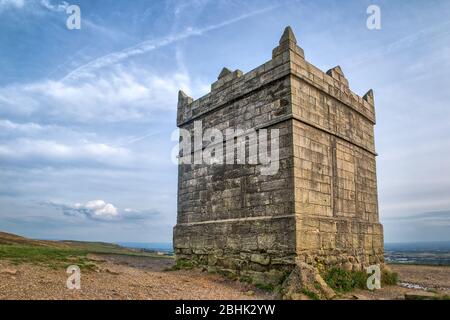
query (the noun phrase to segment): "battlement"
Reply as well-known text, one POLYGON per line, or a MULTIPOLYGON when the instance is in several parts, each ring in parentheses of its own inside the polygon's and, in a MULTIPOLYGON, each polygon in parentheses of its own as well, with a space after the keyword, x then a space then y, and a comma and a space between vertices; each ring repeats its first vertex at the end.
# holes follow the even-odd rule
POLYGON ((373 93, 371 89, 362 97, 350 90, 349 83, 339 65, 325 72, 305 60, 304 52, 302 48, 298 46, 295 36, 290 27, 286 27, 278 46, 272 51, 272 59, 260 66, 244 74, 241 70, 232 71, 224 67, 218 77, 217 81, 211 84, 211 92, 196 100, 182 96, 178 103, 177 125, 181 126, 197 118, 206 113, 223 106, 249 93, 259 89, 274 81, 287 77, 294 77, 314 87, 359 113, 375 125, 375 117, 373 93))

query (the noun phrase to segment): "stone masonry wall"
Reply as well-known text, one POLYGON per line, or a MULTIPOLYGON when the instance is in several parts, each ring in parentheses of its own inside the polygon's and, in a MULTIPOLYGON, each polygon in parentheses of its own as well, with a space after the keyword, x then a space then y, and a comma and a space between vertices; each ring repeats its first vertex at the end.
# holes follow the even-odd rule
POLYGON ((291 30, 287 27, 280 41, 280 45, 273 50, 272 60, 245 74, 238 70, 233 72, 224 68, 216 82, 212 84, 210 93, 195 101, 180 91, 177 124, 181 128, 193 131, 195 121, 202 120, 203 131, 212 127, 223 131, 228 128, 238 129, 279 129, 280 163, 279 171, 273 175, 260 175, 259 165, 241 164, 179 164, 177 224, 174 229, 174 248, 177 259, 192 260, 211 269, 254 278, 259 277, 261 281, 278 281, 299 260, 320 267, 336 265, 349 269, 359 269, 366 265, 383 262, 383 231, 378 219, 374 134, 375 115, 371 90, 362 98, 350 91, 347 80, 338 66, 325 73, 308 63, 291 30))

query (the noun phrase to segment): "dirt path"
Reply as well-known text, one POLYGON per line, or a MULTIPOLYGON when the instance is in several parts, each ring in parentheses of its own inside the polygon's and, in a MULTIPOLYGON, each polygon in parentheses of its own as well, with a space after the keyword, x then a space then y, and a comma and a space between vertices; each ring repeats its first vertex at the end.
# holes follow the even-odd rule
MULTIPOLYGON (((228 280, 218 275, 214 275, 196 270, 188 271, 164 271, 173 264, 173 260, 165 258, 158 259, 154 258, 119 255, 89 255, 90 259, 94 261, 98 268, 94 271, 83 271, 81 275, 81 290, 70 290, 66 288, 66 282, 68 275, 63 269, 55 269, 28 264, 14 265, 5 261, 0 261, 0 299, 173 299, 178 300, 201 299, 271 299, 275 296, 260 290, 248 284, 228 280)), ((403 265, 391 265, 392 270, 399 273, 401 281, 413 284, 418 284, 430 289, 444 290, 450 288, 450 267, 415 266, 403 265)), ((349 294, 344 298, 351 299, 404 299, 404 294, 412 291, 421 292, 421 290, 415 290, 398 286, 390 286, 371 292, 364 290, 358 290, 349 294)))
POLYGON ((23 264, 16 266, 4 261, 0 261, 0 299, 174 299, 178 300, 193 299, 268 299, 272 296, 249 285, 225 279, 217 275, 213 275, 196 271, 163 271, 173 263, 172 260, 138 257, 112 255, 110 256, 90 256, 95 262, 98 267, 98 271, 86 271, 81 273, 81 290, 70 290, 66 288, 67 275, 64 270, 58 270, 27 264, 23 264))

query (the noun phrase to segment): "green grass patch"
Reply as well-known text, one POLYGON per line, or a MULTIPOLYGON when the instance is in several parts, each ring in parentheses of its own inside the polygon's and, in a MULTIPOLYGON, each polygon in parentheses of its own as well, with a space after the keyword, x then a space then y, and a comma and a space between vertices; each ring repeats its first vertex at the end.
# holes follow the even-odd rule
POLYGON ((269 292, 274 292, 275 290, 275 286, 271 284, 267 283, 254 283, 255 287, 261 290, 269 292))
POLYGON ((305 289, 304 288, 301 292, 308 297, 313 300, 321 300, 319 296, 315 293, 311 291, 305 289))
POLYGON ((173 266, 166 269, 166 271, 189 270, 190 270, 197 266, 193 261, 186 259, 178 259, 173 266))
POLYGON ((52 247, 26 246, 18 245, 0 245, 0 259, 5 259, 16 265, 23 263, 29 263, 49 267, 55 269, 68 267, 70 265, 78 265, 81 269, 90 270, 96 266, 86 257, 87 252, 82 250, 67 249, 52 247))
POLYGON ((351 291, 355 289, 366 289, 366 284, 368 275, 361 271, 348 271, 338 268, 331 268, 326 274, 324 278, 327 284, 334 290, 340 293, 345 293, 351 291))
MULTIPOLYGON (((325 274, 324 279, 331 288, 337 292, 341 293, 345 293, 351 291, 355 289, 367 289, 367 280, 370 275, 363 271, 348 271, 338 268, 332 268, 325 274)), ((384 286, 396 285, 399 280, 398 274, 393 272, 389 272, 386 270, 382 270, 381 279, 381 284, 384 286)))

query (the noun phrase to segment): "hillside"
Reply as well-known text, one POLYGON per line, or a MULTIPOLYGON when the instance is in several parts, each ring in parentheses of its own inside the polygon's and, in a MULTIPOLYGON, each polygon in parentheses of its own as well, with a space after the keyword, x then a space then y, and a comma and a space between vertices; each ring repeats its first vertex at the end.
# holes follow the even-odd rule
POLYGON ((18 245, 35 246, 54 247, 69 248, 69 245, 62 242, 51 241, 41 240, 35 240, 12 234, 0 231, 0 245, 18 245))
POLYGON ((16 264, 27 263, 54 268, 62 268, 72 264, 76 264, 85 269, 93 269, 96 265, 89 257, 90 254, 108 254, 147 257, 171 258, 167 256, 160 256, 155 253, 145 251, 138 249, 128 249, 115 244, 100 242, 94 242, 72 241, 67 240, 61 241, 35 240, 4 232, 0 232, 0 260, 5 260, 16 264))
POLYGON ((0 232, 0 246, 5 245, 10 246, 43 247, 47 248, 79 250, 91 253, 108 253, 140 255, 152 255, 151 253, 145 252, 139 249, 126 248, 116 244, 103 242, 78 241, 72 240, 51 241, 49 240, 36 240, 5 232, 0 232))

